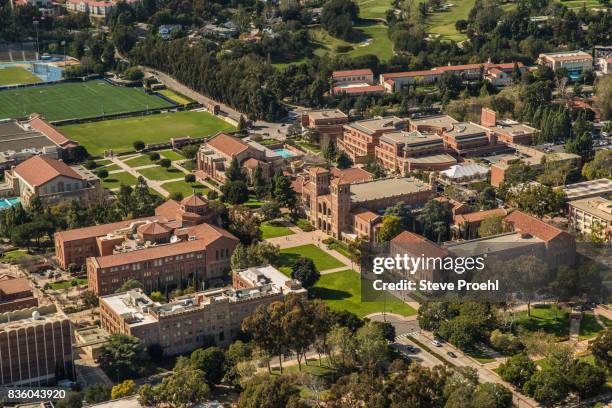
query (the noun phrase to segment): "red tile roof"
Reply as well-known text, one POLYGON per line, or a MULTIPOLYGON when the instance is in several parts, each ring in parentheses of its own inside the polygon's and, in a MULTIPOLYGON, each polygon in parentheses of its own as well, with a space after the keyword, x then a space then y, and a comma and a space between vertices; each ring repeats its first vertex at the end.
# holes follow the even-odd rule
POLYGON ((378 85, 366 85, 362 86, 340 87, 334 87, 334 93, 345 93, 349 94, 366 93, 380 92, 384 92, 385 90, 384 86, 378 85))
POLYGON ((207 141, 206 144, 228 156, 233 157, 248 149, 248 145, 243 141, 237 138, 227 134, 223 133, 218 133, 207 141))
POLYGON ((62 176, 83 181, 83 178, 74 170, 63 162, 45 157, 46 156, 35 156, 15 166, 14 172, 20 176, 26 183, 32 186, 39 186, 47 183, 57 177, 62 176))
POLYGON ((504 216, 507 214, 506 210, 502 208, 496 208, 490 210, 480 211, 464 214, 460 214, 455 217, 455 223, 460 225, 467 222, 468 223, 478 222, 482 221, 487 218, 493 217, 504 216))
POLYGON ((172 231, 172 228, 164 224, 155 221, 150 223, 142 225, 137 229, 139 233, 144 234, 154 235, 161 234, 166 234, 172 231))
POLYGON ((367 75, 373 75, 373 71, 370 69, 357 69, 355 70, 347 70, 333 71, 332 76, 334 78, 344 77, 348 76, 367 75))
POLYGON ((420 256, 421 254, 428 257, 440 257, 442 258, 448 256, 448 251, 422 236, 408 231, 404 231, 389 241, 392 246, 400 247, 414 256, 420 256))
POLYGON ((368 223, 370 223, 380 217, 379 215, 371 211, 364 208, 359 208, 357 209, 356 209, 351 212, 354 217, 364 221, 368 223))
POLYGON ((196 194, 193 194, 187 197, 186 197, 181 201, 181 205, 190 206, 203 206, 208 204, 207 200, 203 198, 203 197, 196 194))
POLYGON ((259 166, 260 162, 260 161, 254 158, 249 158, 249 159, 245 161, 242 165, 242 166, 250 169, 254 169, 259 166))
POLYGON ((61 132, 38 116, 33 116, 28 123, 32 128, 38 131, 43 134, 50 140, 57 145, 61 147, 72 147, 78 144, 67 137, 61 132))
POLYGON ((535 217, 519 211, 515 211, 505 217, 505 220, 511 224, 516 231, 529 234, 548 242, 562 235, 571 236, 568 233, 535 217))
POLYGON ((93 226, 58 232, 55 233, 55 238, 65 242, 103 236, 116 230, 126 228, 136 222, 158 220, 161 222, 169 221, 164 216, 156 215, 157 216, 146 217, 130 220, 121 221, 113 223, 93 226))
POLYGON ((176 217, 176 213, 180 208, 180 204, 176 201, 171 199, 158 206, 155 210, 155 216, 162 216, 170 220, 174 220, 176 217))
POLYGON ((339 169, 335 167, 331 167, 330 171, 333 177, 340 178, 340 179, 349 183, 352 183, 364 181, 368 181, 372 180, 372 174, 369 172, 361 168, 354 167, 346 169, 339 169))

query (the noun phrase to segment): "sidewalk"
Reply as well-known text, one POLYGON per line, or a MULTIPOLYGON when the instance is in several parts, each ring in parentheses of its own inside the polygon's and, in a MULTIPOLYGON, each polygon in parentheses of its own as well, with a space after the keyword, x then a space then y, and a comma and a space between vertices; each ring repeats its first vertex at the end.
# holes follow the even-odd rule
MULTIPOLYGON (((164 197, 168 197, 170 194, 167 190, 162 187, 162 184, 184 180, 184 177, 164 180, 152 180, 145 177, 137 171, 158 166, 156 164, 146 165, 138 167, 131 167, 117 156, 113 156, 106 158, 110 160, 120 168, 120 170, 115 170, 109 173, 110 175, 122 172, 126 172, 137 178, 142 176, 147 182, 148 186, 160 194, 164 197)), ((188 173, 187 170, 173 162, 171 165, 184 173, 188 173)))

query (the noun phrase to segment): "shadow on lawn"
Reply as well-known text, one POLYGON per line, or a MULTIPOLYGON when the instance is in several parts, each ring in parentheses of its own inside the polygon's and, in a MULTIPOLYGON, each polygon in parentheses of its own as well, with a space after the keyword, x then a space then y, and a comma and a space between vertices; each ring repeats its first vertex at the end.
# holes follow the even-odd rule
POLYGON ((351 293, 341 290, 322 287, 312 287, 309 291, 312 297, 321 299, 326 300, 342 300, 347 299, 352 297, 351 293))

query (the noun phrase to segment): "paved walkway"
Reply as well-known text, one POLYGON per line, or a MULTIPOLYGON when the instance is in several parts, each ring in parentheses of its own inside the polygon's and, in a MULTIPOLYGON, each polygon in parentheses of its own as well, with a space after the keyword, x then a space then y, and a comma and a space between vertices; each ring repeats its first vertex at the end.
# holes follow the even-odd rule
MULTIPOLYGON (((139 155, 135 155, 133 156, 121 156, 122 160, 117 156, 107 157, 113 163, 120 167, 120 170, 114 170, 108 173, 111 174, 126 172, 137 178, 141 176, 146 180, 149 187, 153 189, 164 197, 168 197, 170 194, 162 185, 166 183, 180 181, 184 181, 184 177, 162 180, 154 180, 147 178, 138 171, 140 170, 159 166, 155 164, 145 165, 137 167, 131 167, 123 161, 128 157, 133 158, 139 155)), ((186 174, 190 173, 189 171, 175 163, 171 162, 174 167, 186 174)))

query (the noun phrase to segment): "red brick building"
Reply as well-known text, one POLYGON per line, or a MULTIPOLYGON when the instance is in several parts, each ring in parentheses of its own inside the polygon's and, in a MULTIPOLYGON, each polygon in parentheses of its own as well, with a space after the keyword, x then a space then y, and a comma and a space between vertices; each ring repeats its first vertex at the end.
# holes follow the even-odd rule
POLYGON ((405 129, 407 124, 407 120, 392 116, 392 117, 377 118, 359 121, 344 125, 344 131, 341 139, 337 141, 338 148, 346 153, 354 163, 365 163, 369 158, 375 158, 375 149, 379 144, 379 137, 385 133, 393 132, 405 129))
POLYGON ((347 115, 338 109, 327 109, 325 110, 314 110, 306 112, 302 116, 302 127, 305 128, 317 131, 320 136, 319 144, 324 149, 330 142, 335 144, 337 139, 341 137, 343 132, 343 125, 347 123, 349 119, 347 115))
POLYGON ((0 280, 0 313, 26 308, 38 306, 38 299, 33 294, 32 288, 28 279, 24 278, 18 278, 7 275, 4 275, 0 280))

